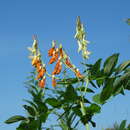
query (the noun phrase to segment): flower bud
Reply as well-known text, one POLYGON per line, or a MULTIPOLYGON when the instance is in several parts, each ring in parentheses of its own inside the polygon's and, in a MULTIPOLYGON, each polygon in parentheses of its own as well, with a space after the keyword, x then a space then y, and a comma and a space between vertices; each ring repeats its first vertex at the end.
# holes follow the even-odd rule
POLYGON ((56 80, 54 75, 52 75, 52 86, 55 87, 56 87, 56 80))
POLYGON ((36 80, 37 80, 43 77, 46 71, 46 70, 45 66, 43 69, 42 67, 38 74, 36 80))
POLYGON ((41 88, 44 88, 45 87, 45 83, 46 77, 45 76, 38 82, 38 86, 41 88))
POLYGON ((58 58, 59 57, 58 50, 57 51, 58 47, 54 53, 53 51, 53 54, 49 62, 49 64, 51 64, 55 62, 58 58))

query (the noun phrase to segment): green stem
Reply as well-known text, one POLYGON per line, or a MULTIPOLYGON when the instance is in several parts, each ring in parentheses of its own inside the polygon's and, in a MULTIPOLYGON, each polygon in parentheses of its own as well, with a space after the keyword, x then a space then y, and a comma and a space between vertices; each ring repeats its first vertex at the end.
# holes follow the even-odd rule
POLYGON ((86 85, 85 90, 84 97, 85 95, 86 94, 89 83, 89 80, 87 76, 85 78, 86 85))
POLYGON ((86 130, 90 130, 89 125, 87 122, 86 126, 86 130))
POLYGON ((39 121, 39 125, 38 130, 42 130, 42 125, 41 121, 39 121))
MULTIPOLYGON (((82 102, 80 102, 81 107, 81 111, 83 116, 86 115, 85 106, 84 108, 84 103, 82 102)), ((91 130, 89 128, 89 124, 87 123, 85 124, 86 130, 91 130)))

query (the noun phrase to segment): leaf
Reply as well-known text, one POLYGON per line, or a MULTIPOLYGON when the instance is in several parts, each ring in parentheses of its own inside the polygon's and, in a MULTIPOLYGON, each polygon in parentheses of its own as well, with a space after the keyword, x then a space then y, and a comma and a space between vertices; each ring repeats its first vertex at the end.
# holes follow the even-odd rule
POLYGON ((90 122, 94 128, 95 126, 96 128, 96 123, 91 120, 90 122))
POLYGON ((31 97, 36 97, 37 94, 30 88, 29 90, 28 88, 28 92, 33 96, 31 97))
POLYGON ((100 71, 100 67, 102 59, 98 59, 96 62, 91 68, 92 75, 98 75, 100 71))
POLYGON ((96 80, 96 84, 98 85, 99 88, 102 84, 103 86, 104 80, 105 79, 98 79, 100 80, 96 80))
POLYGON ((62 105, 61 102, 54 98, 48 98, 45 100, 45 104, 46 103, 52 106, 53 107, 60 107, 62 105))
POLYGON ((45 112, 47 113, 43 113, 40 115, 40 119, 42 122, 46 122, 47 118, 49 114, 50 113, 45 112))
POLYGON ((39 126, 39 120, 36 120, 34 119, 28 122, 30 123, 27 124, 27 128, 29 128, 26 130, 37 130, 39 126))
POLYGON ((82 101, 83 99, 84 103, 92 104, 91 103, 88 99, 79 97, 82 99, 79 101, 82 101))
POLYGON ((101 102, 105 102, 108 98, 109 100, 109 98, 112 94, 113 88, 113 83, 115 79, 116 78, 110 78, 109 80, 108 78, 103 89, 100 96, 100 100, 101 102))
POLYGON ((86 113, 93 114, 91 115, 98 113, 100 113, 101 107, 99 105, 95 104, 91 104, 90 106, 85 108, 86 109, 86 113))
POLYGON ((127 88, 126 84, 127 86, 127 83, 129 83, 130 76, 130 72, 128 72, 122 75, 122 76, 115 80, 113 87, 113 94, 117 93, 118 90, 119 92, 119 89, 123 86, 121 85, 126 86, 123 88, 127 88))
POLYGON ((95 103, 103 105, 101 104, 104 104, 104 102, 101 102, 100 98, 100 94, 97 94, 93 96, 92 99, 95 103))
POLYGON ((23 108, 24 106, 25 110, 27 110, 27 111, 31 116, 35 116, 36 114, 36 113, 33 107, 27 105, 23 105, 23 108))
POLYGON ((88 69, 88 73, 89 79, 94 80, 95 80, 100 77, 104 75, 103 74, 101 70, 100 69, 102 59, 98 59, 95 64, 89 67, 88 67, 87 71, 88 69))
POLYGON ((126 68, 125 71, 125 73, 130 72, 130 68, 126 68))
POLYGON ((72 108, 72 109, 77 116, 81 117, 82 115, 82 111, 81 113, 80 106, 78 105, 72 108))
POLYGON ((126 125, 126 120, 123 120, 120 125, 119 130, 124 130, 126 125))
POLYGON ((28 130, 28 123, 24 121, 22 121, 16 129, 17 130, 28 130))
POLYGON ((7 124, 9 124, 17 122, 22 120, 26 120, 26 118, 22 116, 18 115, 14 116, 13 116, 9 118, 9 119, 4 122, 7 124))
POLYGON ((36 104, 31 101, 24 99, 24 101, 28 103, 37 110, 38 109, 36 104))
POLYGON ((116 65, 118 60, 119 54, 118 53, 116 54, 111 55, 113 56, 108 57, 104 63, 103 69, 104 67, 104 73, 109 76, 110 75, 111 75, 116 65))
POLYGON ((24 84, 29 86, 34 85, 34 81, 36 80, 32 79, 30 80, 29 80, 25 82, 24 83, 24 84))
POLYGON ((127 68, 129 65, 130 67, 130 60, 126 61, 123 63, 118 66, 120 67, 117 67, 116 71, 116 75, 117 74, 121 72, 127 68))
POLYGON ((41 113, 45 113, 49 110, 48 109, 47 105, 43 102, 40 103, 40 101, 38 105, 38 110, 41 115, 41 113))
POLYGON ((72 102, 76 100, 77 98, 78 100, 78 96, 75 90, 72 85, 68 85, 64 94, 63 93, 64 101, 67 102, 72 102))
POLYGON ((72 84, 74 84, 80 81, 78 78, 66 78, 68 79, 64 79, 62 80, 57 82, 57 84, 67 85, 72 84))
POLYGON ((129 79, 125 87, 124 88, 128 90, 130 90, 130 81, 129 79))

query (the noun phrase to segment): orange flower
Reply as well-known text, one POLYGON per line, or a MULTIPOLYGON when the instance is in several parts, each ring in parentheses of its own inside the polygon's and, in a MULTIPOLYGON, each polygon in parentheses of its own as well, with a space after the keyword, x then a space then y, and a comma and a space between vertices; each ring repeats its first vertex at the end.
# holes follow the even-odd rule
POLYGON ((52 77, 52 86, 55 87, 56 87, 56 80, 53 74, 52 77))
POLYGON ((59 60, 58 60, 55 67, 53 72, 51 73, 54 75, 59 74, 61 72, 62 68, 62 62, 59 60))
POLYGON ((38 86, 41 88, 44 88, 45 86, 45 82, 46 78, 45 76, 42 78, 43 79, 38 82, 38 86))
POLYGON ((61 58, 63 58, 63 51, 61 47, 59 50, 61 58))
POLYGON ((59 56, 58 49, 58 47, 54 53, 53 51, 53 55, 49 62, 49 64, 51 64, 55 62, 58 58, 59 56))
POLYGON ((42 68, 45 68, 45 64, 39 63, 36 65, 36 68, 37 72, 40 72, 42 68))
POLYGON ((39 73, 42 68, 42 64, 41 63, 37 63, 36 66, 37 73, 38 71, 39 73))
POLYGON ((41 68, 37 76, 36 80, 37 80, 43 77, 46 71, 46 68, 44 67, 42 68, 41 68))
POLYGON ((53 47, 49 50, 48 51, 48 56, 53 56, 53 54, 55 51, 55 47, 53 47))
POLYGON ((71 68, 73 68, 73 66, 70 62, 69 58, 67 57, 65 61, 66 65, 70 67, 71 68))
POLYGON ((79 78, 83 78, 83 76, 78 69, 75 69, 75 75, 79 78))

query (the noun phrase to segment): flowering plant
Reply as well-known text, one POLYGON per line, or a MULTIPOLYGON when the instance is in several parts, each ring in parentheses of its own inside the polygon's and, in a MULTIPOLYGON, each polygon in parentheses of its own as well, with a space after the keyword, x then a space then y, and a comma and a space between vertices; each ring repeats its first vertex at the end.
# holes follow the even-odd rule
MULTIPOLYGON (((61 44, 58 46, 56 42, 52 40, 52 47, 48 51, 48 57, 50 57, 49 64, 56 64, 53 71, 50 75, 47 70, 47 66, 42 59, 42 55, 38 46, 38 41, 35 35, 33 38, 33 43, 32 47, 27 48, 30 52, 29 58, 31 59, 31 63, 34 69, 29 78, 26 84, 28 88, 28 92, 32 95, 32 100, 25 100, 29 105, 23 105, 24 109, 28 112, 27 116, 23 116, 19 115, 13 116, 4 122, 8 124, 16 122, 20 122, 19 126, 15 129, 20 130, 41 130, 45 128, 46 130, 55 129, 56 127, 60 127, 64 130, 69 130, 76 129, 81 122, 87 130, 89 130, 89 124, 96 128, 96 122, 93 121, 93 116, 101 112, 101 107, 109 101, 110 97, 114 97, 119 94, 124 94, 124 90, 130 90, 130 60, 126 61, 119 65, 117 65, 119 56, 118 52, 107 58, 103 64, 103 67, 101 67, 102 62, 101 58, 97 60, 94 64, 89 64, 82 62, 82 64, 85 68, 82 74, 79 69, 73 64, 69 56, 61 44), (50 117, 52 114, 57 120, 56 124, 52 124, 55 120, 49 123, 49 128, 46 124, 50 117), (51 78, 53 88, 47 86, 47 77, 51 78), (67 76, 67 71, 68 69, 72 71, 75 75, 75 77, 67 76), (97 93, 96 89, 100 89, 100 93, 97 93), (65 70, 63 70, 63 66, 66 66, 65 70)), ((87 41, 84 27, 80 20, 78 16, 76 24, 76 31, 75 38, 78 44, 78 52, 82 52, 83 59, 88 60, 90 53, 87 48, 89 41, 87 41)))

